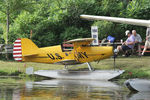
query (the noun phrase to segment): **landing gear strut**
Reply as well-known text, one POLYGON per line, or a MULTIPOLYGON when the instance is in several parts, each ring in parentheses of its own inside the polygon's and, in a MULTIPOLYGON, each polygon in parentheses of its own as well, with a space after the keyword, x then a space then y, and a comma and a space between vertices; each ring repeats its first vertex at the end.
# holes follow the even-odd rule
POLYGON ((94 71, 94 69, 88 61, 87 63, 89 70, 90 71, 94 71))
POLYGON ((64 67, 65 70, 68 70, 68 68, 66 64, 64 67))

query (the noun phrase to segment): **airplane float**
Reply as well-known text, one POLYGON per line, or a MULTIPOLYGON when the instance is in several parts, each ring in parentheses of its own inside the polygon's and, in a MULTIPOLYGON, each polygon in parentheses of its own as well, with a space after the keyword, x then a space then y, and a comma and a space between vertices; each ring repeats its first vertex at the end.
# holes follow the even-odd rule
MULTIPOLYGON (((79 74, 77 71, 76 75, 67 75, 66 72, 70 74, 72 71, 67 70, 59 71, 44 71, 42 70, 34 72, 34 74, 35 74, 48 77, 59 78, 64 78, 83 79, 104 79, 108 80, 113 78, 123 73, 125 71, 123 70, 113 70, 107 71, 109 70, 103 71, 95 71, 91 66, 90 62, 97 61, 111 57, 114 53, 113 48, 112 46, 95 46, 91 45, 91 42, 95 39, 91 38, 88 38, 76 39, 65 42, 65 43, 69 43, 73 44, 73 48, 71 49, 67 49, 62 45, 53 46, 40 48, 35 45, 30 39, 24 38, 19 38, 21 39, 17 39, 14 43, 13 56, 16 61, 31 62, 45 63, 54 64, 64 65, 66 70, 68 65, 74 65, 86 63, 88 64, 89 72, 85 71, 84 71, 82 75, 80 70, 79 74), (64 74, 65 72, 65 76, 63 76, 64 74), (86 74, 89 73, 91 74, 86 74)), ((121 23, 137 25, 143 26, 150 27, 150 21, 148 20, 131 19, 127 18, 122 18, 110 17, 102 16, 84 15, 79 16, 84 19, 93 20, 103 20, 121 23)), ((150 30, 150 28, 147 28, 147 30, 150 30)), ((74 70, 73 73, 75 73, 74 70)))

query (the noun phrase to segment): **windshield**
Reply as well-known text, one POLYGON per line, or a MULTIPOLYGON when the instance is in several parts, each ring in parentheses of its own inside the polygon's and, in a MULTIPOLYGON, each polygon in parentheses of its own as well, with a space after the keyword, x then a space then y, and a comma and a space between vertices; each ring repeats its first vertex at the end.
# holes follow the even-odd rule
POLYGON ((68 52, 73 50, 73 44, 63 43, 62 45, 61 43, 62 52, 68 52))

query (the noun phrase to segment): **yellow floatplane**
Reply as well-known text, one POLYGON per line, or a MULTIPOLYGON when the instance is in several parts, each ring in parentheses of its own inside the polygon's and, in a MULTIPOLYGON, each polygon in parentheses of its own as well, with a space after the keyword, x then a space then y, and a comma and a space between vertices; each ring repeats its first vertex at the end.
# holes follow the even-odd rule
MULTIPOLYGON (((89 70, 90 71, 84 71, 56 70, 50 70, 48 71, 42 70, 34 72, 34 74, 47 77, 58 78, 77 79, 93 79, 108 80, 120 75, 121 74, 125 71, 123 70, 94 70, 94 68, 92 68, 90 62, 97 61, 111 57, 114 54, 112 46, 102 46, 96 45, 98 46, 92 45, 91 46, 91 42, 95 39, 91 38, 88 38, 76 39, 65 42, 65 44, 71 44, 73 45, 72 48, 65 48, 63 44, 61 45, 46 47, 40 48, 35 45, 30 39, 24 38, 19 38, 21 39, 17 39, 14 43, 13 56, 16 61, 30 62, 47 63, 52 64, 56 64, 65 65, 65 69, 68 69, 68 66, 71 65, 75 65, 80 64, 87 63, 89 70)), ((81 16, 82 18, 85 16, 81 16)))

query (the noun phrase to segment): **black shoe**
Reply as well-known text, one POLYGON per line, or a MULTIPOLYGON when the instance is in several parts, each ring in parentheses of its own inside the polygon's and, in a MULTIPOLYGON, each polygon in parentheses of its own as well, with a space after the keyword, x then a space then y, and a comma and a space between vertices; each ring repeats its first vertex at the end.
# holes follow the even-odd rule
POLYGON ((129 57, 130 55, 131 54, 127 53, 126 52, 125 57, 129 57))

